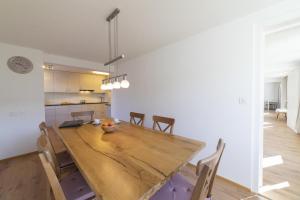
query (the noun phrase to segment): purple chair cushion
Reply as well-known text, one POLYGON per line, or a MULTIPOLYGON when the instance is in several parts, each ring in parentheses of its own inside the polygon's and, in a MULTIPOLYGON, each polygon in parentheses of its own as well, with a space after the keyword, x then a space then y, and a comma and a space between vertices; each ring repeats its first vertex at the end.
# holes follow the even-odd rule
POLYGON ((60 184, 63 190, 67 200, 85 200, 95 196, 95 194, 93 193, 88 185, 80 173, 81 172, 76 172, 64 177, 60 182, 60 184))
POLYGON ((191 198, 194 187, 194 186, 187 181, 184 177, 179 174, 175 174, 159 191, 150 198, 150 200, 190 200, 191 198))
POLYGON ((71 165, 74 164, 74 163, 69 153, 65 151, 66 152, 63 152, 56 154, 57 160, 60 168, 63 168, 71 165))

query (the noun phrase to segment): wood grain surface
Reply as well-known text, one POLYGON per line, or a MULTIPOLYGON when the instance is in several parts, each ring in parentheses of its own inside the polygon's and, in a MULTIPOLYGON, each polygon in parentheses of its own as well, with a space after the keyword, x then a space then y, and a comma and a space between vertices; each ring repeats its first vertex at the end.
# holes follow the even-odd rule
POLYGON ((174 135, 169 135, 157 132, 123 122, 119 126, 117 131, 106 135, 101 128, 90 124, 75 128, 68 128, 60 129, 56 127, 55 130, 60 136, 65 145, 72 156, 76 164, 92 189, 96 193, 98 197, 104 200, 128 200, 149 199, 168 179, 174 172, 176 172, 197 154, 205 146, 204 142, 194 140, 174 135))

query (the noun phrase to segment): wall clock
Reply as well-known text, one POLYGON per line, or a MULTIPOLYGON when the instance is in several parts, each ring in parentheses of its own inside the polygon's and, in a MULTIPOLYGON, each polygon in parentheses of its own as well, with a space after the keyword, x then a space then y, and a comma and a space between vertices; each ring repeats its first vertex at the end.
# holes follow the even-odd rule
POLYGON ((31 61, 27 58, 20 56, 14 56, 10 58, 9 58, 7 62, 9 69, 16 73, 22 74, 26 74, 31 72, 33 69, 33 65, 31 61))

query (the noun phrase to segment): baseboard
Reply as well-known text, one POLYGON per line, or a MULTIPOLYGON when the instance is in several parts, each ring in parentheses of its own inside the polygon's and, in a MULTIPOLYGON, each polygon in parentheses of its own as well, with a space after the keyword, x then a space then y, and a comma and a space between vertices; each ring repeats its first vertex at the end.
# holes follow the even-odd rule
MULTIPOLYGON (((221 179, 229 184, 236 186, 236 187, 246 191, 247 192, 251 193, 256 196, 263 197, 264 199, 271 200, 271 199, 261 194, 251 191, 251 189, 245 186, 235 182, 229 179, 219 175, 216 175, 216 178, 221 179)), ((190 167, 196 168, 196 166, 194 164, 190 163, 186 164, 191 166, 190 167)))
POLYGON ((249 192, 252 192, 251 189, 245 186, 235 182, 229 179, 219 175, 216 175, 216 177, 230 183, 231 184, 243 189, 249 192))
POLYGON ((3 162, 14 159, 21 157, 30 155, 35 154, 39 153, 37 152, 39 151, 35 151, 31 152, 19 155, 7 158, 0 160, 0 162, 3 162))

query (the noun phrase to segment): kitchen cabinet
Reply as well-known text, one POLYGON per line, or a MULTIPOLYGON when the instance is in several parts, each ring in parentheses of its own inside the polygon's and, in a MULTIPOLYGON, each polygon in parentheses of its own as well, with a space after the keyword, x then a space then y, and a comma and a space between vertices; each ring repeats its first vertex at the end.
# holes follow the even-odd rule
POLYGON ((80 89, 80 74, 78 73, 68 73, 68 75, 67 80, 68 78, 67 92, 74 93, 78 93, 80 89))
POLYGON ((106 91, 101 90, 101 88, 102 80, 105 79, 105 76, 89 74, 80 74, 80 88, 84 90, 94 90, 95 93, 102 93, 106 91))
POLYGON ((45 117, 46 125, 50 127, 50 126, 54 126, 56 121, 55 116, 55 114, 56 106, 47 106, 45 109, 45 117))
POLYGON ((68 72, 60 71, 53 71, 54 75, 54 92, 67 92, 68 84, 68 72))
POLYGON ((94 89, 93 75, 87 74, 80 74, 80 89, 83 90, 90 90, 94 89))
POLYGON ((44 92, 49 92, 70 93, 77 93, 81 90, 79 89, 86 90, 94 90, 94 93, 103 93, 106 91, 101 90, 101 88, 102 80, 106 78, 104 75, 88 74, 69 72, 64 71, 48 70, 44 70, 44 92))
POLYGON ((44 92, 54 92, 54 71, 50 70, 44 70, 44 92))
MULTIPOLYGON (((71 105, 51 106, 46 106, 45 109, 45 115, 46 125, 50 127, 51 126, 58 125, 64 122, 64 121, 68 121, 72 120, 71 113, 71 112, 90 111, 95 111, 95 115, 94 118, 101 119, 109 117, 107 113, 107 106, 104 104, 79 104, 77 105, 71 105)), ((80 117, 80 119, 87 120, 89 120, 89 117, 80 117)))

